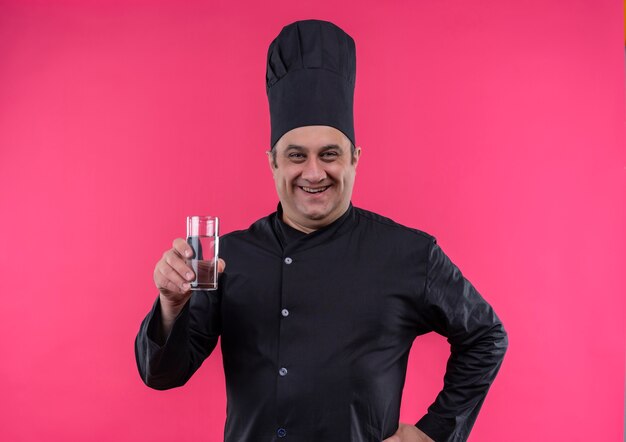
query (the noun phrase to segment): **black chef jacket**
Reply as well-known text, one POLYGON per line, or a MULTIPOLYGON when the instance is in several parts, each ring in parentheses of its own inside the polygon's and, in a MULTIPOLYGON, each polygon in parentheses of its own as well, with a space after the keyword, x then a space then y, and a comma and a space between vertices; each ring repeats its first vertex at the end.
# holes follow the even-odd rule
POLYGON ((222 236, 219 251, 228 267, 220 277, 218 291, 195 292, 178 317, 166 342, 161 346, 154 340, 161 315, 158 299, 142 324, 135 343, 137 364, 144 383, 158 390, 182 386, 213 350, 220 336, 227 391, 226 441, 379 442, 396 432, 409 351, 415 338, 432 330, 448 338, 452 351, 444 378, 444 387, 417 426, 437 442, 466 440, 487 392, 501 364, 507 345, 507 334, 493 310, 442 251, 431 235, 403 226, 374 213, 350 206, 346 213, 330 225, 306 235, 283 224, 280 205, 277 212, 254 223, 249 229, 222 236))

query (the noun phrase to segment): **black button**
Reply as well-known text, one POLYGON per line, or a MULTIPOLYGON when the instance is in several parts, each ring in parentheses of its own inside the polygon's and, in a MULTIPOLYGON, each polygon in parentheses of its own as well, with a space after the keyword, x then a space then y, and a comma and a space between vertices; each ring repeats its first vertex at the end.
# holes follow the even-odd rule
POLYGON ((279 428, 277 431, 277 436, 280 438, 282 438, 286 436, 287 435, 287 431, 283 428, 279 428))

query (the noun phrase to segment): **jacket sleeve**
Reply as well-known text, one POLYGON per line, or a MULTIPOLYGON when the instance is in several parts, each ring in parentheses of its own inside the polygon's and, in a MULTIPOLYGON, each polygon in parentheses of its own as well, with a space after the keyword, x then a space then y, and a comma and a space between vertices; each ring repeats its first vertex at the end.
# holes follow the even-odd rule
POLYGON ((435 331, 448 339, 451 351, 444 378, 444 386, 433 404, 429 407, 428 412, 416 425, 436 442, 451 441, 466 441, 490 386, 496 377, 508 345, 508 338, 504 327, 492 308, 481 296, 444 253, 433 238, 429 253, 429 267, 426 282, 422 319, 435 331))
POLYGON ((154 389, 163 390, 184 385, 214 349, 217 343, 221 328, 220 301, 220 295, 218 291, 201 291, 194 293, 176 319, 172 329, 165 342, 160 345, 157 341, 157 328, 161 320, 161 313, 159 299, 155 301, 151 310, 142 322, 135 341, 135 353, 138 369, 142 379, 146 385, 154 389))

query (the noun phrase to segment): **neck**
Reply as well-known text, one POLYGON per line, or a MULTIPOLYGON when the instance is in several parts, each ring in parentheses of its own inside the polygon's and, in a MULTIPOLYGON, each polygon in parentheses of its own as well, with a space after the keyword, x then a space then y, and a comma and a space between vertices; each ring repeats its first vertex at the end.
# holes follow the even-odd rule
POLYGON ((314 221, 311 223, 306 224, 302 224, 295 220, 289 217, 283 210, 282 217, 283 222, 293 228, 308 234, 320 229, 329 225, 338 219, 344 214, 345 214, 349 207, 349 201, 348 205, 336 216, 331 219, 324 220, 317 223, 314 221))
POLYGON ((282 218, 283 222, 291 227, 295 229, 303 232, 307 234, 311 233, 324 226, 322 226, 314 228, 302 225, 290 219, 283 213, 282 218))

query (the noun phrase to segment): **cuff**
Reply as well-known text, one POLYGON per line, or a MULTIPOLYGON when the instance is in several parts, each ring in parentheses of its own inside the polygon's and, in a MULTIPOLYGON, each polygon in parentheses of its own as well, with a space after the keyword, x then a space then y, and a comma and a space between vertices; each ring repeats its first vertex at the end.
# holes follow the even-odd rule
POLYGON ((445 442, 451 440, 456 428, 456 418, 446 418, 435 415, 431 413, 428 413, 417 422, 416 426, 427 435, 436 442, 445 442))

